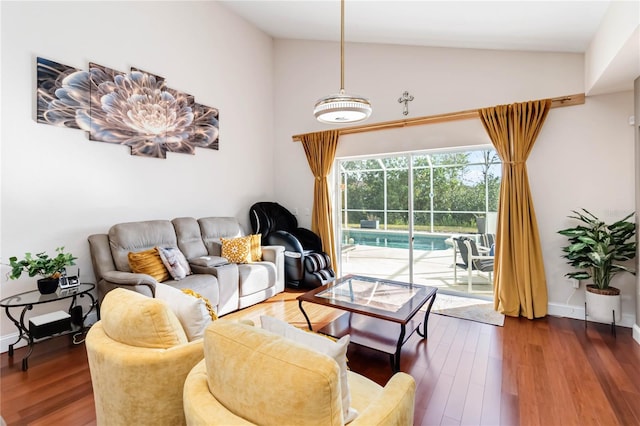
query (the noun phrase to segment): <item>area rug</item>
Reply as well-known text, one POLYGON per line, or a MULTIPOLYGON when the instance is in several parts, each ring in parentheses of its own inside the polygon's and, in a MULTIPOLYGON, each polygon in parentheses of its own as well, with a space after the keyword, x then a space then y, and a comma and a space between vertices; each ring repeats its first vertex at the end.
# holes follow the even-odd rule
POLYGON ((498 312, 493 309, 493 301, 475 298, 451 295, 438 292, 433 306, 431 312, 436 314, 459 318, 499 326, 504 326, 504 315, 498 312))

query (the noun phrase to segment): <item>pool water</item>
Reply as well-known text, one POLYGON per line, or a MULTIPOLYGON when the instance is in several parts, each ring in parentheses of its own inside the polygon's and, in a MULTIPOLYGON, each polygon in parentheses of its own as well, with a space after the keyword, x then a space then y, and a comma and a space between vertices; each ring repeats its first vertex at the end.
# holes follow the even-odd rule
MULTIPOLYGON (((396 231, 379 231, 350 229, 343 231, 343 239, 347 241, 351 244, 356 244, 370 246, 409 249, 409 241, 408 232, 396 231)), ((427 250, 432 251, 450 248, 444 241, 451 236, 445 235, 424 234, 414 233, 414 249, 419 250, 427 250)))

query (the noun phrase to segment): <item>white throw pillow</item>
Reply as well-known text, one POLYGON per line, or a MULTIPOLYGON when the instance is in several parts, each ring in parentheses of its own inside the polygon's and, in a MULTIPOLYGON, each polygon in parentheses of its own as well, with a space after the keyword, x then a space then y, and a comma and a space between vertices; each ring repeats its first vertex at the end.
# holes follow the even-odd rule
POLYGON ((260 316, 261 324, 263 329, 285 337, 316 351, 325 354, 334 358, 340 368, 340 381, 344 423, 348 423, 355 419, 358 414, 357 410, 350 407, 351 401, 347 375, 347 359, 346 357, 350 336, 346 335, 335 342, 328 338, 318 334, 301 330, 285 322, 273 317, 267 316, 260 316))
POLYGON ((206 302, 202 299, 187 294, 179 289, 159 282, 156 286, 156 298, 167 303, 171 309, 176 315, 182 326, 189 341, 192 341, 203 337, 204 332, 206 328, 212 321, 211 316, 206 306, 206 302))
POLYGON ((182 252, 177 247, 157 247, 161 260, 173 278, 173 279, 178 280, 182 279, 191 274, 190 266, 182 252))

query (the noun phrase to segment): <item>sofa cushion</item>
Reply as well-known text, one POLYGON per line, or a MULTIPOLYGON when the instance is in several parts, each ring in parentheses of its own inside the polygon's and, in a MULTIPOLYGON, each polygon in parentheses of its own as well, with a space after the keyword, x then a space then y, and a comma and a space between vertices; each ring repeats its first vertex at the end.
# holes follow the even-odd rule
POLYGON ((218 306, 220 298, 218 279, 214 276, 209 274, 192 274, 181 280, 170 280, 163 283, 179 289, 190 289, 200 294, 207 299, 208 299, 213 306, 218 306))
POLYGON ((256 262, 254 263, 237 265, 238 267, 239 279, 239 294, 241 297, 253 294, 257 292, 262 291, 276 284, 276 269, 274 264, 269 262, 256 262))
POLYGON ((198 222, 194 217, 182 217, 180 218, 176 218, 171 221, 174 226, 177 240, 178 246, 187 259, 190 260, 190 259, 208 254, 207 250, 203 241, 198 222))
POLYGON ((152 248, 152 249, 136 252, 129 252, 128 255, 129 265, 131 272, 146 274, 154 278, 157 282, 162 282, 167 280, 171 277, 161 258, 157 248, 152 248))
POLYGON ((188 342, 187 337, 177 317, 164 301, 156 299, 122 288, 117 288, 107 293, 100 307, 101 321, 104 331, 111 339, 130 346, 167 349, 188 342))
POLYGON ((128 260, 128 253, 144 251, 158 246, 167 247, 177 247, 177 243, 175 231, 172 223, 167 220, 154 220, 150 221, 134 222, 117 224, 111 227, 108 233, 111 250, 115 266, 118 271, 131 272, 128 260))
POLYGON ((222 249, 221 252, 222 257, 226 258, 229 262, 241 264, 247 263, 251 263, 251 236, 247 236, 245 237, 240 237, 231 239, 221 238, 222 249))
POLYGON ((212 395, 228 410, 255 424, 283 425, 292 423, 313 426, 342 425, 342 417, 340 393, 339 367, 331 357, 312 350, 288 339, 259 328, 220 319, 209 326, 205 332, 204 340, 208 387, 212 395))
POLYGON ((163 263, 172 277, 176 280, 182 279, 191 274, 191 269, 183 253, 176 247, 157 247, 158 252, 163 263))
POLYGON ((209 255, 221 256, 221 238, 234 238, 242 236, 242 230, 236 218, 232 217, 206 217, 198 219, 198 222, 200 226, 201 236, 209 255))

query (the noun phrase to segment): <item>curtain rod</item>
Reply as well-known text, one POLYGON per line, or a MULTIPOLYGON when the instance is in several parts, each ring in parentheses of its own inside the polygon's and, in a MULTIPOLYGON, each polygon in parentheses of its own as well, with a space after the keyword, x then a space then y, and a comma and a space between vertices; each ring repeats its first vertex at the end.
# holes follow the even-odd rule
MULTIPOLYGON (((427 116, 368 124, 338 129, 339 135, 342 135, 374 131, 419 125, 433 124, 475 118, 479 117, 479 109, 475 109, 428 116, 427 116)), ((585 93, 576 94, 552 98, 551 108, 580 105, 585 103, 585 93)), ((304 134, 300 134, 292 136, 294 142, 299 142, 304 134)))

